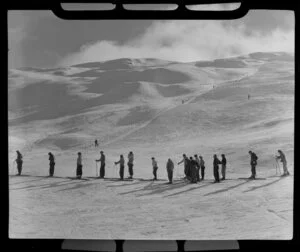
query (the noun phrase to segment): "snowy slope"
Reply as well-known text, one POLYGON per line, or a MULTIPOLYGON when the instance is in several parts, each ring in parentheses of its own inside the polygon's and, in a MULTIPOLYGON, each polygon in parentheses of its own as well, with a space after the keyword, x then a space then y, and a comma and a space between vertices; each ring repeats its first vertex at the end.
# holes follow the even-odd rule
MULTIPOLYGON (((63 68, 49 69, 27 68, 9 70, 9 174, 15 173, 13 162, 16 148, 24 154, 24 177, 10 177, 11 235, 17 237, 111 238, 172 239, 181 238, 195 239, 292 238, 292 205, 293 177, 283 178, 275 177, 274 155, 278 148, 286 153, 289 170, 293 175, 294 129, 294 57, 283 52, 277 53, 254 53, 238 57, 205 62, 180 63, 151 59, 122 59, 104 62, 92 62, 63 68), (211 185, 209 181, 194 186, 178 181, 173 185, 165 185, 165 181, 151 182, 147 181, 121 182, 110 180, 73 181, 63 177, 75 175, 76 152, 82 151, 84 164, 83 170, 84 176, 95 176, 95 159, 99 157, 100 149, 106 153, 106 175, 111 178, 119 176, 113 163, 122 154, 126 155, 130 150, 135 153, 134 175, 139 178, 152 178, 151 157, 155 155, 159 165, 158 177, 166 180, 165 162, 170 157, 175 162, 180 161, 183 152, 189 155, 201 154, 206 162, 206 177, 212 180, 212 155, 224 153, 228 161, 228 177, 233 179, 217 185, 211 185), (250 176, 248 149, 254 150, 259 157, 258 176, 268 179, 248 182, 236 178, 250 176), (59 178, 46 179, 42 177, 48 173, 48 151, 56 155, 56 174, 59 178), (93 142, 96 137, 100 142, 100 148, 93 148, 93 142)), ((182 165, 175 168, 175 177, 179 178, 184 174, 182 165)))

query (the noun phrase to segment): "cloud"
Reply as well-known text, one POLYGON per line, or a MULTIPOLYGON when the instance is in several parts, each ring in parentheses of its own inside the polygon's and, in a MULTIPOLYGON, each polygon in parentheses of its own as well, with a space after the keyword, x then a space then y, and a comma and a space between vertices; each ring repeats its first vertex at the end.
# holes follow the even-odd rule
POLYGON ((294 52, 294 31, 276 28, 267 34, 263 34, 258 31, 253 31, 250 35, 247 31, 247 27, 243 22, 209 20, 201 21, 188 20, 184 21, 174 20, 176 21, 155 21, 146 29, 144 33, 122 44, 111 40, 103 40, 89 43, 81 47, 79 52, 67 56, 58 64, 62 65, 69 65, 86 62, 95 61, 102 61, 120 58, 158 58, 177 61, 186 62, 201 60, 208 60, 233 56, 259 51, 283 51, 294 52))

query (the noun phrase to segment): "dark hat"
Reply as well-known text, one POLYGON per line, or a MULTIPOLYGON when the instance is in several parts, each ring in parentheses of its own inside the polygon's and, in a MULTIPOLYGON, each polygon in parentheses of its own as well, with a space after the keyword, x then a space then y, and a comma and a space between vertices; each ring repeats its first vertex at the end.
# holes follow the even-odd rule
POLYGON ((153 159, 154 159, 154 157, 150 158, 153 159))
POLYGON ((249 153, 252 153, 251 149, 250 151, 249 149, 249 153))
POLYGON ((103 151, 100 151, 100 153, 103 153, 103 151))
POLYGON ((196 157, 197 157, 197 154, 193 155, 196 157))
POLYGON ((51 152, 49 152, 48 155, 51 155, 51 152))
POLYGON ((78 152, 78 155, 81 155, 81 152, 78 152))

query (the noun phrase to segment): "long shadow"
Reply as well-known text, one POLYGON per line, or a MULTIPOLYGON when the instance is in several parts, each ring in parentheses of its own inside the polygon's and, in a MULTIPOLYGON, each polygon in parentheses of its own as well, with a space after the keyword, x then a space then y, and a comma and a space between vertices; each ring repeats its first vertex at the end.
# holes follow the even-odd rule
POLYGON ((122 195, 140 191, 145 191, 149 190, 150 192, 146 194, 139 195, 139 197, 142 196, 154 194, 163 192, 165 191, 174 189, 186 186, 187 185, 189 184, 184 181, 179 181, 175 183, 171 184, 165 183, 161 184, 157 184, 153 181, 147 185, 142 188, 135 190, 130 191, 123 193, 121 193, 122 195))
MULTIPOLYGON (((130 186, 139 184, 144 183, 146 182, 143 181, 137 181, 130 183, 120 184, 114 185, 116 184, 112 185, 107 185, 107 187, 117 188, 118 187, 130 186)), ((121 180, 120 182, 122 182, 121 180)))
POLYGON ((14 190, 31 189, 45 189, 55 187, 62 186, 75 183, 75 182, 79 183, 83 182, 87 182, 89 180, 73 180, 67 179, 65 180, 56 182, 48 184, 40 185, 33 185, 24 187, 16 188, 12 188, 8 190, 14 190), (69 183, 64 183, 64 182, 68 182, 69 183))
POLYGON ((66 191, 73 190, 82 188, 87 187, 94 185, 96 184, 94 183, 82 184, 76 183, 75 185, 71 187, 58 190, 55 192, 66 191))
POLYGON ((190 188, 186 190, 171 194, 164 196, 165 197, 163 198, 168 197, 172 196, 177 195, 188 192, 189 191, 195 190, 209 185, 212 185, 212 183, 207 183, 209 184, 204 184, 197 187, 190 188))
POLYGON ((15 185, 28 182, 40 181, 44 179, 48 179, 48 177, 44 177, 44 178, 35 179, 31 180, 22 181, 14 183, 10 183, 12 182, 8 183, 11 185, 15 185))
POLYGON ((247 192, 256 190, 260 188, 266 187, 275 183, 276 183, 286 177, 280 177, 280 178, 273 181, 260 186, 256 186, 250 187, 252 188, 244 191, 242 192, 247 192))
POLYGON ((138 189, 125 192, 121 193, 120 194, 120 195, 124 195, 140 191, 148 190, 149 187, 152 187, 152 184, 155 182, 153 181, 151 182, 147 185, 142 188, 138 189))
POLYGON ((236 188, 245 184, 251 181, 251 180, 247 181, 246 181, 242 183, 238 184, 234 186, 229 187, 219 190, 205 194, 204 196, 207 196, 216 194, 228 191, 232 189, 236 188))

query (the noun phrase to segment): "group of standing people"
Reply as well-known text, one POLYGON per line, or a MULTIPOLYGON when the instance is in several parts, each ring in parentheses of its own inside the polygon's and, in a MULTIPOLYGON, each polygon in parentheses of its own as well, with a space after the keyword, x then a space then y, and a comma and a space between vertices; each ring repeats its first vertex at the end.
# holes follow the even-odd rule
MULTIPOLYGON (((192 183, 196 183, 204 180, 205 174, 205 162, 202 156, 195 154, 194 157, 190 156, 189 159, 186 154, 183 154, 183 158, 178 164, 184 163, 184 171, 185 177, 183 178, 188 180, 192 183)), ((215 181, 213 182, 218 183, 222 180, 226 180, 226 172, 227 160, 225 154, 221 154, 221 161, 215 153, 213 156, 213 173, 215 181), (220 180, 219 171, 219 165, 221 165, 221 173, 222 177, 220 180)), ((256 179, 256 169, 258 157, 253 151, 249 151, 250 159, 251 171, 251 175, 248 179, 256 179)), ((287 161, 285 155, 282 150, 278 150, 279 155, 275 157, 276 161, 282 162, 283 166, 284 176, 290 175, 287 168, 287 161)), ((96 162, 100 162, 100 169, 99 178, 105 178, 105 166, 106 158, 103 151, 100 151, 100 158, 95 160, 96 162)), ((128 174, 129 172, 128 180, 133 178, 134 155, 131 150, 127 156, 128 160, 127 164, 128 166, 128 174)), ((173 180, 174 162, 169 158, 166 164, 166 168, 168 176, 169 183, 171 184, 173 180)), ((125 159, 123 155, 120 155, 120 159, 114 163, 115 165, 119 164, 120 166, 119 172, 120 180, 124 180, 125 159)), ((83 168, 82 160, 82 156, 81 152, 78 152, 76 171, 76 176, 79 180, 82 176, 82 166, 83 168)), ((19 150, 16 150, 17 156, 15 161, 17 165, 17 169, 18 171, 17 175, 21 175, 23 162, 23 157, 19 150)), ((49 152, 48 154, 49 158, 49 175, 51 178, 54 174, 55 164, 55 158, 53 153, 49 152)), ((154 176, 153 180, 157 180, 158 163, 154 156, 150 159, 152 160, 153 176, 154 176)))
POLYGON ((202 156, 200 155, 195 154, 193 159, 192 155, 188 158, 186 154, 183 154, 183 159, 177 164, 179 165, 182 163, 184 163, 184 169, 185 179, 187 179, 192 183, 196 183, 202 180, 204 180, 205 172, 205 162, 202 156), (201 172, 201 179, 200 176, 200 170, 201 172))

